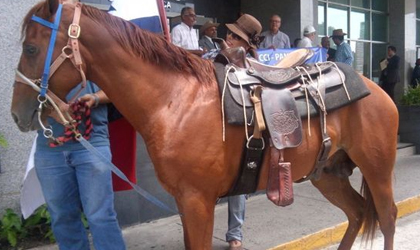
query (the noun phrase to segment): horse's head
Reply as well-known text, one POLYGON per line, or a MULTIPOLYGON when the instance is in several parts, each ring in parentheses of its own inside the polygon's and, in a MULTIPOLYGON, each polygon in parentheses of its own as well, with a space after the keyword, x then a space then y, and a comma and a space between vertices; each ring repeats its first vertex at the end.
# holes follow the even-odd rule
MULTIPOLYGON (((84 75, 79 72, 83 70, 81 63, 77 66, 72 45, 67 45, 70 41, 68 36, 76 36, 68 31, 70 25, 73 21, 73 14, 75 11, 75 5, 71 4, 62 5, 58 0, 48 0, 38 4, 31 9, 24 19, 22 29, 22 52, 18 66, 14 87, 12 100, 11 111, 13 118, 20 130, 24 132, 40 128, 40 121, 44 122, 50 112, 54 100, 60 102, 65 99, 67 93, 79 83, 81 82, 84 75)), ((74 26, 74 34, 80 32, 79 28, 74 26)))

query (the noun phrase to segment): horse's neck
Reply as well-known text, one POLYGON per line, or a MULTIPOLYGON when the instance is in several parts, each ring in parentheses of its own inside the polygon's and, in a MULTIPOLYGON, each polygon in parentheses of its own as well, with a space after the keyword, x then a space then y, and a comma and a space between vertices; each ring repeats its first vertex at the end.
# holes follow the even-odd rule
POLYGON ((173 117, 173 108, 178 112, 188 112, 188 108, 194 100, 190 98, 197 95, 199 85, 194 82, 187 83, 196 79, 192 77, 186 78, 178 73, 164 71, 158 66, 143 62, 138 58, 127 58, 128 54, 110 52, 104 60, 107 64, 97 64, 92 67, 92 78, 105 92, 120 111, 135 127, 139 131, 148 130, 152 127, 166 123, 170 126, 176 124, 178 117, 173 117))
POLYGON ((106 29, 91 26, 92 33, 81 41, 84 46, 87 53, 85 60, 88 67, 88 77, 103 89, 118 109, 143 136, 147 134, 147 130, 154 130, 154 127, 161 126, 166 129, 173 130, 182 118, 184 113, 190 112, 192 107, 204 100, 214 99, 214 96, 204 93, 202 84, 198 83, 196 78, 183 73, 176 72, 163 68, 162 66, 147 62, 122 49, 120 45, 112 39, 106 29))

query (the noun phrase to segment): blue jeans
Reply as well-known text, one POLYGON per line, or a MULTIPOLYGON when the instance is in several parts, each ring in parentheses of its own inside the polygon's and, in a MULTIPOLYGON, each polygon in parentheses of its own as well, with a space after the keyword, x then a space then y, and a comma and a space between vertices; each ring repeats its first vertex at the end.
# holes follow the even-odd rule
POLYGON ((242 226, 244 222, 245 212, 245 206, 246 196, 244 195, 238 195, 236 196, 232 196, 228 197, 228 230, 226 234, 226 241, 229 242, 235 240, 241 241, 241 243, 243 238, 242 231, 242 226))
MULTIPOLYGON (((111 172, 103 162, 86 150, 62 151, 51 151, 41 150, 35 152, 35 167, 52 220, 52 228, 58 244, 61 250, 86 250, 90 249, 87 232, 81 220, 81 213, 84 212, 88 221, 90 231, 92 235, 94 245, 96 250, 121 250, 126 249, 120 228, 117 221, 113 203, 114 199, 111 178, 111 172)), ((99 151, 105 156, 111 158, 109 146, 95 147, 99 151)))

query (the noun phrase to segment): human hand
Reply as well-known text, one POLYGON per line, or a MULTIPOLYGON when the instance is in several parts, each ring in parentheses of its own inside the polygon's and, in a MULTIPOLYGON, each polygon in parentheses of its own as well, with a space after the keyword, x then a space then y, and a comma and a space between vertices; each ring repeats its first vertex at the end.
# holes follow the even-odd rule
POLYGON ((216 37, 211 39, 213 40, 211 41, 218 43, 220 48, 221 49, 223 50, 229 48, 229 47, 225 41, 225 40, 221 38, 216 37))
POLYGON ((86 94, 84 95, 78 99, 79 101, 84 102, 85 102, 88 107, 90 108, 94 108, 98 106, 99 102, 99 98, 97 94, 86 94))

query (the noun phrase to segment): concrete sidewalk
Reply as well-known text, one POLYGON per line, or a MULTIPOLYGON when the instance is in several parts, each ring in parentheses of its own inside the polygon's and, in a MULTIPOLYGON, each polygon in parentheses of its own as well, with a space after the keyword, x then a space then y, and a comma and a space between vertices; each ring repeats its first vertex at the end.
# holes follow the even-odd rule
MULTIPOLYGON (((244 240, 243 245, 245 249, 259 250, 270 249, 313 249, 327 246, 334 243, 334 239, 328 237, 328 231, 337 231, 337 225, 346 221, 344 214, 337 208, 328 202, 309 182, 294 184, 295 202, 291 205, 284 208, 276 206, 266 199, 265 194, 252 196, 247 200, 246 209, 246 217, 243 230, 244 234, 244 240)), ((182 226, 178 215, 162 219, 125 228, 123 232, 129 250, 139 250, 148 249, 161 250, 165 249, 172 250, 184 250, 182 226)), ((420 205, 420 188, 418 184, 420 177, 420 155, 398 157, 395 174, 395 200, 400 203, 400 215, 405 215, 419 210, 420 205), (411 201, 405 201, 411 197, 411 201)), ((223 203, 216 206, 213 242, 213 249, 219 250, 226 249, 225 234, 227 227, 227 204, 223 203)), ((351 177, 352 183, 356 190, 360 189, 361 177, 360 173, 357 169, 351 177)), ((46 246, 35 250, 56 250, 57 246, 46 246)))
MULTIPOLYGON (((265 194, 253 196, 248 199, 246 206, 246 217, 243 230, 244 234, 244 249, 260 250, 273 248, 278 249, 293 249, 281 245, 315 233, 321 230, 335 226, 346 221, 344 214, 337 208, 328 202, 309 182, 294 185, 295 201, 292 205, 284 208, 276 206, 266 199, 265 194)), ((178 216, 173 216, 168 218, 157 220, 149 223, 145 223, 124 229, 124 234, 129 250, 142 249, 152 249, 156 250, 167 249, 184 249, 183 242, 182 225, 178 216)), ((420 195, 420 185, 418 185, 420 177, 420 155, 398 157, 395 172, 395 202, 400 202, 420 195)), ((225 234, 227 227, 227 204, 219 204, 216 209, 213 242, 213 250, 226 249, 225 234)), ((359 171, 355 171, 351 178, 356 191, 360 188, 361 176, 359 171)), ((418 210, 416 205, 406 201, 401 209, 408 213, 418 210)), ((312 249, 304 247, 303 246, 295 249, 312 249)), ((305 242, 311 244, 306 237, 305 242)))

